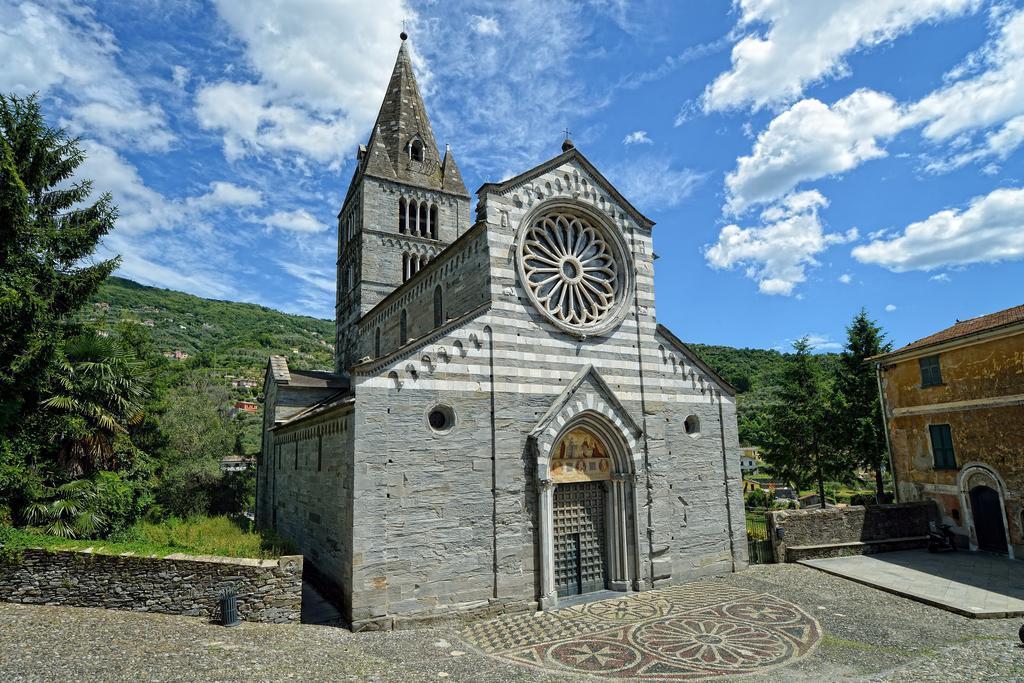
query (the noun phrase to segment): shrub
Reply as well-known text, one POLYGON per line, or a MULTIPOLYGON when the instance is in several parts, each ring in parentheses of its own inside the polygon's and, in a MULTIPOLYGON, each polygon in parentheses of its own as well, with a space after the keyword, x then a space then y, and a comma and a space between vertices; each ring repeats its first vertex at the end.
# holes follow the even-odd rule
POLYGON ((745 507, 749 509, 754 508, 771 508, 774 502, 774 496, 768 489, 754 489, 746 494, 745 499, 745 507))

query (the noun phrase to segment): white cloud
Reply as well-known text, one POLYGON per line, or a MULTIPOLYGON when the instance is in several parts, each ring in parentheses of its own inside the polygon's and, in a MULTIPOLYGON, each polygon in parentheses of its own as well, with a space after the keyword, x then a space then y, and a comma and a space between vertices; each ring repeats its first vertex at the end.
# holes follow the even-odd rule
POLYGON ((778 204, 765 209, 761 215, 761 226, 745 228, 732 224, 723 228, 716 243, 705 248, 705 257, 710 266, 717 269, 731 269, 738 266, 744 267, 746 276, 757 282, 761 293, 773 295, 791 295, 795 286, 806 280, 806 268, 819 265, 815 257, 831 245, 856 240, 857 232, 852 229, 845 234, 825 234, 817 212, 829 203, 819 192, 812 190, 789 195, 778 204))
MULTIPOLYGON (((994 158, 1004 161, 1024 143, 1024 114, 1011 119, 999 129, 988 133, 980 144, 966 151, 956 154, 950 158, 929 163, 927 169, 933 172, 945 172, 983 159, 994 158)), ((981 170, 988 175, 992 175, 998 171, 998 165, 990 164, 981 170)))
POLYGON ((688 168, 674 168, 669 158, 660 155, 629 158, 608 168, 607 175, 621 193, 642 211, 651 207, 666 207, 677 206, 690 196, 695 189, 706 179, 707 175, 688 168))
POLYGON ((269 227, 299 233, 317 233, 327 230, 328 226, 322 223, 305 209, 295 209, 293 210, 279 210, 261 219, 262 223, 269 227))
POLYGON ((845 273, 839 276, 838 281, 843 284, 850 284, 852 281, 852 277, 849 273, 845 273))
POLYGON ((500 27, 497 19, 492 16, 488 17, 477 15, 471 15, 471 27, 474 32, 481 35, 498 36, 501 32, 500 27))
POLYGON ((361 133, 357 132, 350 121, 329 116, 324 118, 301 108, 273 103, 273 94, 263 86, 228 82, 222 82, 204 87, 197 94, 196 114, 201 127, 222 131, 225 157, 231 162, 249 155, 259 155, 266 152, 277 154, 296 152, 319 162, 325 162, 346 155, 361 133))
POLYGON ((703 102, 706 110, 721 110, 749 105, 756 109, 797 99, 807 85, 825 78, 845 76, 849 70, 843 58, 854 52, 889 42, 924 22, 948 19, 978 7, 977 0, 734 0, 740 16, 736 30, 743 34, 732 50, 732 67, 707 87, 703 102))
POLYGON ((930 277, 929 278, 930 281, 941 282, 950 282, 951 280, 947 273, 941 273, 930 277))
POLYGON ((737 168, 726 176, 727 210, 738 215, 751 205, 773 201, 791 191, 801 182, 848 171, 863 162, 886 155, 878 142, 899 132, 905 125, 900 106, 887 94, 861 89, 829 106, 815 99, 802 100, 774 118, 758 136, 750 155, 737 158, 737 168))
POLYGON ((210 190, 207 194, 187 200, 188 204, 197 208, 205 210, 210 210, 222 207, 249 207, 263 205, 263 193, 253 188, 240 186, 230 182, 222 181, 216 181, 210 184, 210 190))
POLYGON ((0 5, 0 91, 25 95, 36 91, 55 98, 64 117, 62 123, 74 134, 87 133, 105 143, 125 145, 148 151, 168 149, 175 138, 167 126, 165 115, 159 105, 147 101, 136 84, 121 69, 118 63, 120 49, 113 33, 96 19, 92 8, 62 3, 53 3, 43 6, 30 2, 0 5))
POLYGON ((627 134, 623 140, 623 144, 627 145, 636 144, 653 144, 653 140, 649 138, 646 131, 638 130, 627 134))
POLYGON ((172 81, 174 85, 180 89, 184 89, 190 79, 190 70, 182 65, 174 65, 172 68, 172 81))
POLYGON ((896 306, 892 304, 887 304, 884 310, 887 312, 893 312, 897 310, 896 306))
POLYGON ((986 45, 963 66, 954 72, 954 76, 966 76, 930 94, 913 106, 910 113, 920 121, 925 122, 924 135, 931 140, 947 140, 963 132, 999 124, 1024 113, 1024 8, 1004 15, 995 40, 986 45), (980 69, 980 73, 970 74, 980 69))
POLYGON ((808 333, 805 337, 809 343, 812 350, 818 352, 835 352, 839 351, 843 348, 842 344, 832 339, 829 335, 825 335, 812 333, 808 333))
POLYGON ((249 155, 295 153, 320 162, 352 156, 354 146, 366 136, 382 99, 399 44, 394 17, 409 18, 415 26, 416 16, 403 0, 379 0, 370 4, 359 0, 217 0, 218 13, 244 44, 245 56, 258 74, 257 82, 225 81, 204 85, 197 93, 196 112, 202 127, 223 133, 225 154, 230 161, 249 155))
POLYGON ((879 239, 853 249, 852 254, 858 261, 879 265, 895 272, 904 272, 912 270, 933 270, 941 267, 1024 259, 1024 189, 1003 188, 994 190, 988 195, 974 198, 965 210, 949 209, 937 212, 926 219, 909 225, 897 236, 887 239, 879 239))
POLYGON ((319 290, 334 294, 336 289, 335 273, 331 272, 326 272, 317 268, 302 265, 281 260, 275 261, 286 273, 319 290))

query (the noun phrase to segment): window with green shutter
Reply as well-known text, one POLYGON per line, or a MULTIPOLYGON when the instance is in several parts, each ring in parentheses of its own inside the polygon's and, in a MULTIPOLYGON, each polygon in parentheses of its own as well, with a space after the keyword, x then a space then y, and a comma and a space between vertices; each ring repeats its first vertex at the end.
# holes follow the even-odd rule
POLYGON ((929 428, 935 469, 957 469, 951 435, 950 425, 946 424, 928 426, 929 428))
POLYGON ((920 370, 921 374, 921 387, 927 387, 940 385, 943 383, 941 373, 938 355, 919 359, 920 370))

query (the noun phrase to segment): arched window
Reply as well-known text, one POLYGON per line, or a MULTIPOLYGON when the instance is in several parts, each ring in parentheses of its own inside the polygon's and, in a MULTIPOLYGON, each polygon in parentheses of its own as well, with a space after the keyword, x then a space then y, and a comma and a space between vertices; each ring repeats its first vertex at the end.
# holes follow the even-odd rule
POLYGON ((410 157, 412 161, 423 162, 423 143, 417 139, 412 141, 410 148, 410 157))
POLYGON ((420 203, 419 208, 419 219, 418 226, 420 235, 426 237, 428 234, 428 208, 426 203, 420 203))
POLYGON ((408 209, 406 201, 404 198, 400 198, 399 203, 399 229, 400 233, 406 233, 407 229, 408 209))
POLYGON ((399 331, 400 345, 405 345, 408 340, 407 317, 406 311, 403 309, 400 314, 399 331))
POLYGON ((438 209, 436 205, 430 205, 430 218, 429 222, 430 226, 430 237, 433 239, 438 239, 438 209))
POLYGON ((380 357, 381 345, 381 331, 378 326, 375 331, 374 344, 374 357, 380 357))
POLYGON ((438 284, 435 288, 433 296, 433 304, 434 324, 435 328, 443 324, 444 320, 442 287, 438 284))
POLYGON ((419 230, 419 222, 418 203, 414 200, 410 200, 408 204, 408 211, 409 219, 407 222, 407 229, 412 234, 418 234, 419 230))
POLYGON ((404 282, 409 279, 409 270, 410 266, 408 253, 403 253, 402 258, 402 281, 404 282))

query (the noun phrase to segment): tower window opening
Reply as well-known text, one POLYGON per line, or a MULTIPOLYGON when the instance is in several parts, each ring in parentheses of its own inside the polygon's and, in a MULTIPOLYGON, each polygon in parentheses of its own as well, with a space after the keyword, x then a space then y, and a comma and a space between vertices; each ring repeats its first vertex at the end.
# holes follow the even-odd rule
POLYGON ((436 205, 430 205, 430 237, 435 240, 438 239, 438 209, 436 205))
POLYGON ((428 234, 428 219, 429 217, 427 203, 420 203, 419 208, 419 216, 418 227, 420 236, 426 237, 428 234))
POLYGON ((419 230, 419 218, 418 203, 414 200, 410 200, 408 206, 408 211, 409 219, 407 222, 407 229, 412 234, 418 234, 419 230))
POLYGON ((423 162, 423 145, 421 141, 417 139, 412 141, 410 145, 410 157, 412 161, 423 162))
POLYGON ((408 207, 405 199, 400 197, 399 204, 399 231, 403 234, 407 232, 408 212, 408 207))

